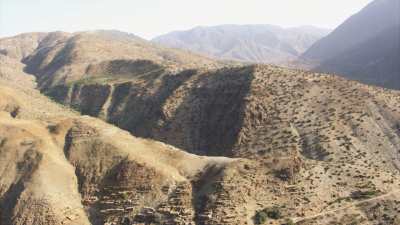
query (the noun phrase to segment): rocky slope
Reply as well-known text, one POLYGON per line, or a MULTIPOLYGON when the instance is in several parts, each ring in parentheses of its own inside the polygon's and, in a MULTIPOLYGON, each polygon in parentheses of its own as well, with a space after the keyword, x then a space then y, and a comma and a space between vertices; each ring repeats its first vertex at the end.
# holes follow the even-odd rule
POLYGON ((328 34, 330 30, 321 29, 309 26, 291 28, 285 29, 277 26, 267 25, 222 25, 211 27, 198 27, 185 31, 175 31, 155 38, 151 41, 170 47, 184 49, 204 54, 216 58, 251 62, 274 63, 283 63, 294 60, 318 40, 328 34))
MULTIPOLYGON (((0 146, 0 224, 204 224, 363 224, 370 225, 399 223, 400 201, 399 116, 400 93, 353 82, 338 77, 262 65, 217 67, 213 68, 197 67, 177 69, 161 60, 114 58, 93 62, 85 66, 84 77, 77 73, 66 73, 66 79, 41 88, 43 92, 60 102, 88 115, 98 117, 123 129, 122 130, 92 117, 80 116, 45 98, 35 88, 34 80, 22 71, 24 65, 14 58, 3 56, 0 66, 0 136, 2 140, 0 146), (16 80, 25 81, 26 85, 16 85, 16 80)), ((29 55, 23 60, 29 68, 33 56, 29 55)), ((47 80, 38 71, 39 85, 47 80)), ((75 69, 74 61, 64 65, 75 69)), ((76 58, 86 58, 77 53, 76 58)))
POLYGON ((385 87, 399 89, 400 85, 399 79, 400 69, 398 62, 400 58, 400 3, 396 0, 375 0, 358 13, 348 19, 330 34, 316 43, 302 55, 303 59, 314 61, 315 66, 315 70, 340 74, 345 77, 361 81, 365 83, 377 85, 385 87))
MULTIPOLYGON (((316 224, 347 223, 375 224, 384 221, 389 224, 396 220, 398 202, 389 200, 398 198, 399 168, 399 93, 371 87, 332 76, 285 69, 271 66, 246 66, 204 71, 189 70, 176 74, 160 72, 148 72, 141 76, 119 78, 114 75, 112 81, 101 78, 88 79, 64 86, 58 86, 47 93, 58 101, 71 106, 86 114, 97 116, 138 136, 159 140, 197 154, 249 159, 258 164, 254 178, 264 180, 271 176, 272 190, 259 183, 263 195, 258 194, 256 203, 266 208, 278 207, 283 218, 290 218, 306 225, 313 220, 316 224), (376 211, 387 214, 386 219, 379 216, 371 218, 369 214, 376 208, 373 204, 387 204, 394 209, 388 212, 376 211), (327 212, 331 212, 340 213, 335 219, 327 212), (372 201, 362 202, 367 199, 373 199, 382 195, 386 196, 372 201), (270 171, 265 179, 261 171, 270 171)), ((271 220, 276 224, 284 220, 271 220)))
MULTIPOLYGON (((0 65, 0 196, 0 225, 103 224, 232 224, 244 224, 252 221, 256 191, 252 186, 263 181, 267 176, 261 174, 256 180, 257 166, 245 159, 232 159, 220 157, 205 157, 193 155, 159 142, 137 138, 124 131, 93 118, 82 116, 49 100, 34 89, 35 83, 28 74, 24 74, 18 64, 1 64, 0 65), (18 85, 18 81, 23 80, 29 85, 18 85), (231 182, 241 182, 240 185, 231 186, 231 182)), ((3 62, 10 59, 3 57, 3 62)))
MULTIPOLYGON (((363 85, 327 75, 306 73, 301 71, 292 71, 276 67, 262 66, 247 66, 203 72, 193 71, 185 71, 180 74, 160 74, 154 78, 144 76, 118 82, 118 79, 111 82, 91 80, 65 87, 65 95, 60 94, 61 87, 56 87, 54 92, 47 93, 59 101, 91 115, 98 116, 136 135, 162 141, 197 154, 247 158, 262 164, 257 171, 272 170, 272 174, 285 188, 276 190, 274 203, 288 208, 283 215, 299 217, 298 221, 310 221, 301 217, 352 206, 350 212, 359 215, 356 221, 382 221, 370 218, 366 209, 355 204, 359 201, 356 193, 371 193, 366 199, 388 193, 397 194, 399 170, 399 133, 398 129, 399 113, 399 93, 363 85)), ((347 212, 335 219, 339 224, 351 221, 347 212)), ((316 217, 316 224, 328 224, 325 218, 316 217)), ((388 216, 389 222, 394 220, 394 216, 388 216)), ((394 215, 395 211, 389 211, 387 215, 394 215)), ((396 208, 397 202, 389 202, 396 208)), ((333 220, 329 215, 325 215, 328 219, 333 220)))

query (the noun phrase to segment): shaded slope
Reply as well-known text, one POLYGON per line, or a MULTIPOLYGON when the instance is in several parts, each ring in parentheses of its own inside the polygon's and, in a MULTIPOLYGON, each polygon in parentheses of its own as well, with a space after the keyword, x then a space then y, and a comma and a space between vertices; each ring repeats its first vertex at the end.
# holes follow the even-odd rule
POLYGON ((106 120, 141 137, 152 138, 168 142, 176 146, 196 152, 203 152, 203 154, 220 155, 228 155, 234 144, 241 127, 240 122, 243 118, 243 100, 250 89, 252 67, 224 69, 208 72, 192 70, 187 70, 177 74, 166 73, 162 71, 140 77, 122 78, 104 82, 104 80, 93 79, 82 81, 67 87, 57 86, 47 94, 64 103, 69 104, 85 114, 96 116, 100 116, 106 120))
MULTIPOLYGON (((204 224, 243 224, 252 217, 254 210, 237 213, 230 210, 241 209, 255 199, 257 191, 252 186, 256 183, 262 183, 264 178, 253 179, 248 175, 257 173, 256 167, 246 160, 222 158, 201 157, 189 154, 162 143, 136 138, 124 131, 93 118, 66 115, 59 117, 50 116, 39 120, 27 120, 12 118, 7 111, 0 114, 0 136, 2 141, 0 147, 1 171, 0 208, 1 224, 103 224, 110 223, 121 224, 125 223, 186 224, 198 221, 204 224), (231 189, 229 179, 234 179, 241 184, 231 189), (233 215, 229 220, 225 216, 229 211, 233 215), (225 199, 223 193, 228 193, 231 198, 225 199), (207 213, 212 213, 213 217, 203 217, 207 213), (244 190, 247 195, 243 198, 244 190)), ((24 100, 18 106, 22 112, 28 111, 35 112, 24 100)), ((8 99, 4 92, 0 90, 0 99, 8 99)), ((24 99, 23 94, 11 93, 17 98, 24 99)))
POLYGON ((400 55, 400 26, 395 26, 383 31, 373 38, 350 49, 336 57, 330 60, 326 60, 319 66, 315 69, 341 74, 351 79, 358 80, 365 83, 396 89, 400 88, 400 67, 399 63, 400 55))
MULTIPOLYGON (((186 71, 179 74, 173 74, 160 71, 153 75, 146 73, 143 77, 119 78, 109 81, 94 79, 78 82, 70 86, 60 86, 47 93, 59 101, 72 106, 87 114, 100 117, 140 136, 158 139, 190 151, 213 155, 238 155, 242 148, 254 153, 261 149, 276 148, 270 130, 277 130, 300 126, 298 133, 302 134, 302 129, 309 130, 304 124, 310 123, 310 130, 323 126, 323 121, 334 123, 346 123, 346 118, 339 116, 347 113, 351 114, 358 112, 349 108, 356 103, 362 112, 372 116, 368 105, 370 99, 376 99, 371 103, 375 107, 384 109, 381 94, 385 91, 361 85, 334 77, 330 79, 323 75, 266 66, 248 66, 204 72, 205 71, 186 71), (94 108, 89 105, 99 102, 94 108), (312 107, 319 110, 306 110, 312 107), (258 140, 261 136, 267 139, 258 140)), ((297 143, 299 137, 290 131, 293 143, 297 143)), ((315 141, 314 134, 304 144, 315 141)), ((394 127, 394 121, 390 121, 394 127)))
POLYGON ((375 0, 358 13, 348 19, 330 34, 316 43, 302 55, 302 59, 311 60, 315 66, 314 70, 336 73, 348 78, 358 80, 365 83, 396 89, 400 88, 400 84, 398 78, 400 74, 400 69, 397 65, 400 58, 399 54, 400 38, 400 3, 396 0, 375 0))
POLYGON ((328 35, 317 42, 309 49, 304 53, 303 57, 315 60, 322 61, 333 58, 358 45, 375 37, 380 33, 399 24, 400 23, 399 12, 400 9, 399 2, 395 0, 375 0, 359 12, 348 19, 342 24, 328 35))

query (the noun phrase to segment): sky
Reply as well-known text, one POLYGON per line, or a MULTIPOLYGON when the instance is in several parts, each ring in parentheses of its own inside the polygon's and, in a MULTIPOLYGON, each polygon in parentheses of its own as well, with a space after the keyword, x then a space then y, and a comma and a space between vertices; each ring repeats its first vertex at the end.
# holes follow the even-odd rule
POLYGON ((373 0, 244 0, 0 0, 0 37, 10 36, 25 32, 43 31, 43 32, 60 30, 69 32, 100 29, 115 29, 132 33, 148 39, 175 30, 184 30, 199 26, 208 26, 224 24, 265 24, 278 25, 284 27, 292 27, 306 25, 312 25, 317 27, 334 29, 350 16, 356 13, 373 0))

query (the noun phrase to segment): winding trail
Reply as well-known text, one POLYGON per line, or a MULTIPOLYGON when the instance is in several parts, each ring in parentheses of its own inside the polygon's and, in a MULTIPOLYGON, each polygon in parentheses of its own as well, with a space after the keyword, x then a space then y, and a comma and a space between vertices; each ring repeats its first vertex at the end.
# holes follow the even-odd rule
POLYGON ((340 211, 345 210, 363 203, 371 202, 377 200, 382 199, 394 194, 400 194, 400 190, 395 190, 385 194, 372 198, 356 202, 347 206, 342 207, 337 209, 326 211, 316 214, 310 216, 302 217, 294 217, 290 219, 295 223, 296 223, 311 219, 321 216, 333 213, 340 211))

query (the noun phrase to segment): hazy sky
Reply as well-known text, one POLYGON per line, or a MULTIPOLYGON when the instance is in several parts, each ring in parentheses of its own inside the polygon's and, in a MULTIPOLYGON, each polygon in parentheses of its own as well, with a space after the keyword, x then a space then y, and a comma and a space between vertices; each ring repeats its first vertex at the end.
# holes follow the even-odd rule
POLYGON ((371 0, 139 0, 4 0, 0 0, 0 36, 9 36, 24 32, 37 31, 52 31, 56 30, 71 31, 102 29, 116 29, 133 33, 146 38, 150 38, 174 30, 188 29, 200 25, 237 24, 271 24, 286 27, 305 25, 312 25, 327 28, 334 28, 347 18, 367 5, 371 0))

